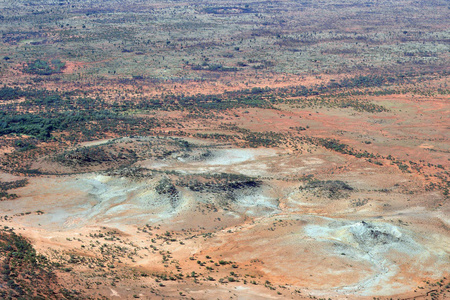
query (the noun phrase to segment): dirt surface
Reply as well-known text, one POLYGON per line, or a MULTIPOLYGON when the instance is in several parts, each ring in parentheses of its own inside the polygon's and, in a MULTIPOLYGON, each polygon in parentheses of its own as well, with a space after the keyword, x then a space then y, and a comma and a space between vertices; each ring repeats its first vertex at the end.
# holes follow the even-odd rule
MULTIPOLYGON (((132 297, 131 293, 143 298, 184 296, 204 299, 233 297, 246 299, 324 297, 367 299, 377 296, 408 295, 421 296, 424 281, 435 282, 449 275, 449 205, 435 192, 404 193, 421 183, 417 176, 400 172, 392 167, 380 167, 319 149, 303 154, 291 155, 288 149, 254 149, 237 148, 190 139, 191 150, 180 152, 164 158, 151 158, 137 162, 127 174, 89 173, 67 176, 30 177, 28 186, 14 190, 20 197, 12 201, 1 202, 2 225, 12 227, 18 232, 30 238, 39 252, 72 268, 70 282, 82 290, 88 287, 108 298, 132 297), (237 180, 222 182, 207 177, 215 174, 235 174, 237 180), (305 181, 304 176, 314 176, 315 181, 305 181)), ((96 147, 109 141, 101 141, 84 145, 96 147)), ((138 143, 137 139, 128 139, 129 144, 138 143)), ((11 176, 4 174, 4 179, 14 180, 11 176)), ((157 140, 147 137, 149 143, 157 140)))
POLYGON ((442 117, 448 112, 448 97, 430 97, 398 96, 368 97, 367 101, 383 105, 388 111, 373 113, 330 107, 302 107, 283 103, 274 108, 239 108, 218 112, 210 119, 189 117, 190 113, 177 111, 155 111, 150 115, 157 120, 178 120, 178 127, 161 127, 159 136, 136 136, 112 137, 54 148, 54 142, 49 141, 28 152, 14 150, 16 145, 6 139, 3 156, 20 165, 28 162, 28 174, 1 172, 1 180, 10 196, 0 203, 0 224, 28 238, 37 250, 55 264, 59 283, 91 296, 98 295, 107 298, 168 298, 305 299, 310 297, 339 299, 410 298, 445 299, 448 295, 450 233, 450 209, 446 187, 449 163, 448 120, 442 117), (184 136, 161 136, 179 128, 183 128, 184 136), (272 142, 271 148, 254 144, 272 142))
POLYGON ((0 299, 262 299, 450 299, 450 94, 448 1, 387 1, 335 0, 317 1, 156 1, 116 0, 104 1, 0 1, 0 299))

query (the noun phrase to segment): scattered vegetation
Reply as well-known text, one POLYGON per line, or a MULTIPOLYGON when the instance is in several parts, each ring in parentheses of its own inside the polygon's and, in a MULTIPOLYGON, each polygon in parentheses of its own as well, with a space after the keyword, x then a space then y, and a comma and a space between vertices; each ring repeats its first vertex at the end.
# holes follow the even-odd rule
POLYGON ((5 200, 14 199, 18 197, 17 195, 13 193, 13 194, 8 193, 8 190, 23 187, 27 185, 28 181, 27 179, 21 179, 23 180, 19 180, 8 182, 0 182, 0 200, 5 200))
POLYGON ((312 180, 307 182, 305 186, 301 187, 300 190, 313 191, 318 191, 320 197, 326 197, 332 199, 339 199, 348 196, 349 192, 353 191, 353 188, 346 183, 342 181, 338 180, 333 181, 331 180, 326 181, 316 180, 312 180))
MULTIPOLYGON (((163 298, 173 282, 207 285, 259 285, 274 295, 300 295, 301 291, 270 282, 261 276, 244 272, 263 262, 256 258, 244 266, 224 256, 192 254, 182 262, 171 252, 195 240, 202 241, 213 238, 217 231, 232 232, 224 229, 221 212, 230 210, 230 204, 243 195, 251 195, 269 186, 265 180, 291 182, 305 194, 333 200, 352 197, 348 202, 354 208, 372 206, 372 198, 353 199, 357 191, 348 183, 338 180, 319 180, 302 171, 276 178, 262 178, 229 173, 185 174, 179 171, 146 169, 135 162, 149 160, 160 162, 188 159, 199 162, 212 155, 207 146, 200 146, 175 137, 195 138, 238 147, 265 147, 282 148, 299 162, 313 152, 363 163, 376 171, 385 168, 424 183, 413 189, 396 186, 391 190, 405 194, 438 190, 443 194, 438 206, 448 199, 450 186, 448 161, 441 161, 447 151, 441 146, 448 142, 443 135, 430 133, 424 124, 413 128, 434 147, 427 149, 426 159, 389 148, 391 144, 401 145, 411 137, 391 133, 411 121, 403 119, 411 107, 399 101, 386 101, 387 95, 409 97, 414 104, 415 117, 445 110, 432 107, 430 99, 445 99, 450 93, 448 86, 448 31, 443 25, 448 18, 448 5, 443 1, 418 1, 395 6, 389 1, 376 4, 376 14, 372 2, 318 3, 303 1, 258 2, 225 5, 212 2, 155 5, 133 0, 122 0, 119 8, 115 1, 96 3, 81 1, 41 1, 36 5, 21 1, 3 7, 1 52, 6 53, 0 64, 3 81, 0 90, 0 168, 4 171, 26 176, 58 175, 97 171, 135 181, 149 179, 153 195, 171 202, 175 209, 185 193, 203 197, 194 212, 214 214, 215 231, 199 228, 174 231, 152 224, 137 228, 138 234, 147 240, 138 246, 117 230, 103 228, 88 235, 66 238, 74 248, 66 251, 55 250, 49 258, 37 254, 28 241, 8 229, 0 232, 0 270, 3 275, 0 290, 1 299, 83 299, 83 295, 71 287, 66 289, 58 282, 60 273, 65 278, 83 278, 82 287, 97 298, 99 286, 108 291, 118 284, 134 282, 132 298, 141 298, 139 291, 145 291, 145 297, 163 298), (349 129, 352 122, 360 117, 375 129, 380 124, 380 140, 369 137, 361 130, 349 129), (161 265, 152 273, 131 267, 144 258, 161 265), (342 118, 342 128, 332 128, 325 124, 333 117, 342 118), (105 144, 83 147, 79 143, 108 138, 105 144), (340 16, 340 22, 331 22, 330 13, 340 16), (395 119, 392 132, 387 129, 395 119)), ((424 297, 438 298, 449 291, 448 278, 418 287, 424 297)), ((13 190, 25 186, 28 180, 0 182, 0 200, 12 200, 17 197, 13 190)), ((326 166, 331 174, 347 171, 348 165, 326 166)), ((266 230, 273 231, 289 225, 280 219, 266 230)), ((32 213, 23 212, 2 218, 6 222, 32 213)), ((177 290, 177 297, 188 297, 187 292, 177 290)), ((379 193, 390 193, 391 189, 380 189, 379 193)), ((245 214, 245 222, 252 218, 245 214)))
POLYGON ((28 63, 27 67, 25 69, 24 67, 24 72, 31 73, 29 74, 44 75, 50 75, 58 73, 65 67, 65 63, 60 61, 59 59, 55 59, 50 62, 38 59, 36 60, 28 63))
POLYGON ((57 277, 53 271, 53 267, 46 257, 39 255, 28 241, 24 238, 9 230, 2 230, 0 233, 0 257, 1 261, 0 270, 2 274, 0 289, 0 296, 4 299, 83 299, 85 298, 81 292, 63 287, 58 282, 57 277))

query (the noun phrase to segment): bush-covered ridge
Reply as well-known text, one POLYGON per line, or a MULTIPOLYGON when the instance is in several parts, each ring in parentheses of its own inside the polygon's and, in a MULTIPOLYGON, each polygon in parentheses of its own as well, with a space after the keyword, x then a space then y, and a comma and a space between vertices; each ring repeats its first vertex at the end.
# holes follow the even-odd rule
POLYGON ((51 263, 42 255, 36 253, 36 251, 27 239, 9 230, 0 230, 0 270, 2 274, 0 278, 0 297, 3 299, 84 299, 83 295, 77 291, 67 289, 60 285, 54 272, 51 263))

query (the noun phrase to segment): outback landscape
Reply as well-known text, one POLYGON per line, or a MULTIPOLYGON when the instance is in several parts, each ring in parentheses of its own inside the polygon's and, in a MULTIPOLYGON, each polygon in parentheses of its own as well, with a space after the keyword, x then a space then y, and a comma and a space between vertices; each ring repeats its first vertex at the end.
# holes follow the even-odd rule
POLYGON ((448 1, 397 0, 249 1, 66 0, 0 1, 0 299, 450 299, 450 133, 450 7, 448 1))

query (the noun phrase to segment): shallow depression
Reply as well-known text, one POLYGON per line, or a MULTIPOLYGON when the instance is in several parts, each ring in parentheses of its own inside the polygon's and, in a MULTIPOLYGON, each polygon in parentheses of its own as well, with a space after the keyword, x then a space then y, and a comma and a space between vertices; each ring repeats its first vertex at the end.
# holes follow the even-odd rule
MULTIPOLYGON (((345 293, 349 292, 367 296, 375 294, 382 295, 389 295, 394 291, 398 293, 406 291, 414 286, 400 285, 394 280, 401 268, 412 265, 419 260, 430 262, 429 268, 442 271, 448 263, 447 256, 440 251, 428 246, 439 242, 430 239, 425 246, 415 240, 415 233, 388 223, 359 221, 340 221, 331 221, 325 224, 310 224, 304 227, 305 233, 319 243, 323 244, 322 248, 336 255, 341 255, 356 261, 365 261, 371 264, 374 271, 361 281, 353 285, 338 287, 338 291, 345 293)), ((417 266, 416 272, 426 273, 428 269, 417 266)))

